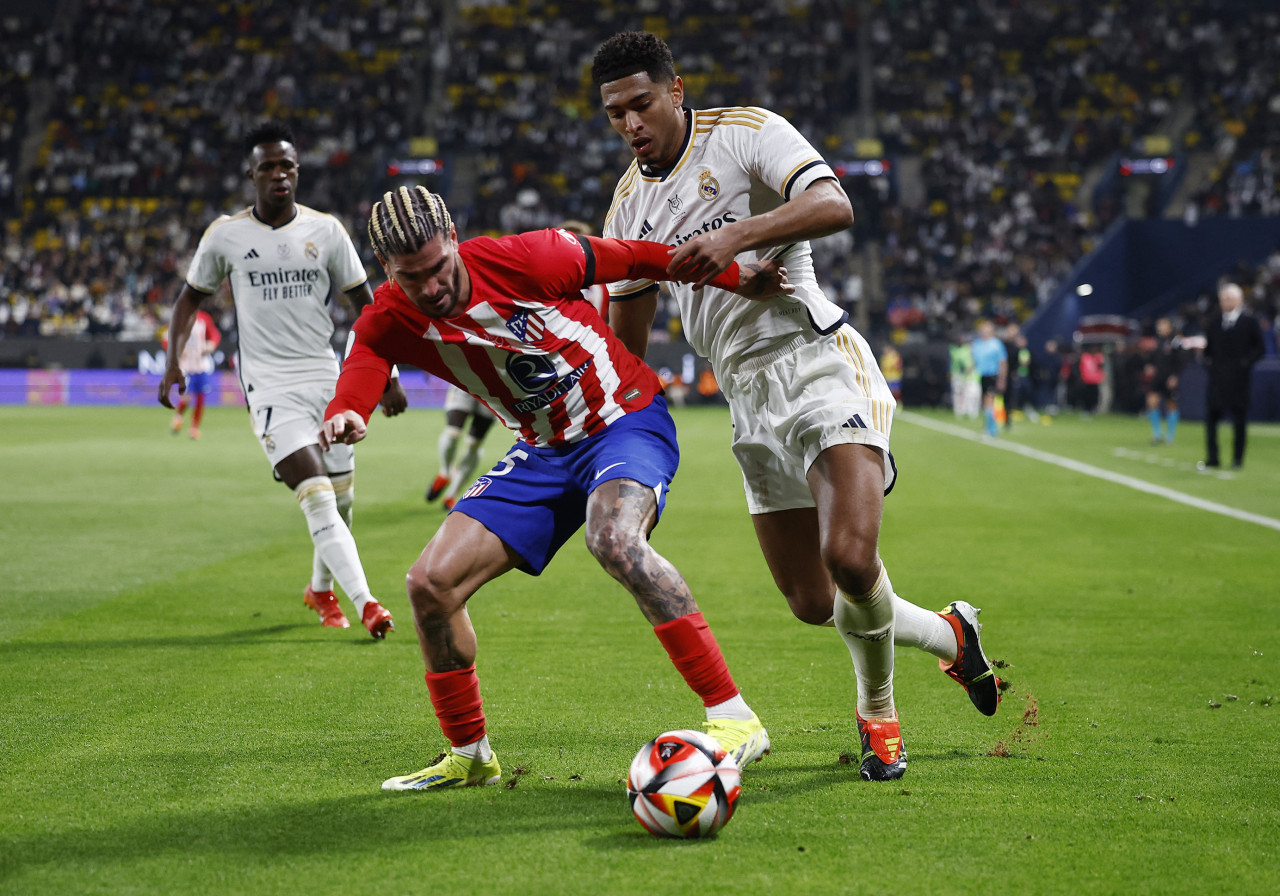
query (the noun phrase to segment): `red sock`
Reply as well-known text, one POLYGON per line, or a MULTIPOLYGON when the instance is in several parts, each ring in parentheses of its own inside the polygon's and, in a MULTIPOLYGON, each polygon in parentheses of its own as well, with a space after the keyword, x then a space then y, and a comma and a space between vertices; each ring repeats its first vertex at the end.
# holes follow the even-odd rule
POLYGON ((198 427, 201 423, 205 406, 205 399, 203 394, 199 394, 195 397, 192 421, 193 427, 198 427))
POLYGON ((656 626, 654 632, 668 653, 673 663, 689 685, 702 699, 705 706, 711 706, 727 701, 738 695, 739 691, 734 683, 717 642, 701 613, 697 612, 656 626))
POLYGON ((465 669, 439 673, 426 672, 425 677, 433 707, 443 732, 453 746, 461 746, 474 743, 486 735, 485 719, 475 666, 473 664, 465 669))
POLYGON ((185 413, 188 406, 188 400, 184 397, 180 399, 180 400, 178 405, 175 410, 178 415, 180 416, 185 413))

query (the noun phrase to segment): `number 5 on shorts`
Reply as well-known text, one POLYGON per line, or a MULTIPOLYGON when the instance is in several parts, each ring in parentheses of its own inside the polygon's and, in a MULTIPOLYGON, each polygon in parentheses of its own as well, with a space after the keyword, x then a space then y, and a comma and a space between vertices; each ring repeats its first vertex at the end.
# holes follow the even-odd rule
POLYGON ((529 456, 527 452, 521 449, 513 449, 499 461, 498 465, 493 468, 488 475, 493 476, 500 476, 508 474, 515 466, 518 461, 527 460, 529 456))

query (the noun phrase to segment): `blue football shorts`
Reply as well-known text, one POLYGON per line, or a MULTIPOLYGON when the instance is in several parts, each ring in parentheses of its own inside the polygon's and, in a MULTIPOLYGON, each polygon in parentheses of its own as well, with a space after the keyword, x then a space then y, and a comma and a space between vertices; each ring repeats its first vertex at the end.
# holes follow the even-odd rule
POLYGON ((200 372, 188 374, 186 382, 187 390, 188 395, 202 394, 207 396, 213 393, 213 374, 200 372))
POLYGON ((566 447, 536 447, 519 440, 489 473, 479 477, 458 501, 453 512, 462 512, 483 524, 525 561, 519 568, 532 575, 540 574, 563 544, 584 525, 588 496, 598 485, 613 479, 630 479, 654 490, 660 519, 667 493, 680 461, 675 428, 664 399, 658 395, 648 407, 621 417, 596 434, 566 447))

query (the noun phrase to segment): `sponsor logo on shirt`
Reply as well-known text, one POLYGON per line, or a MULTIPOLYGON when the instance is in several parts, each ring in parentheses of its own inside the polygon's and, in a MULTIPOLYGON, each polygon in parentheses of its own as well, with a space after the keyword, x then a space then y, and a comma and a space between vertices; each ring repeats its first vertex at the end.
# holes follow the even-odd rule
POLYGON ((738 220, 730 211, 709 221, 704 221, 700 227, 677 237, 671 245, 678 246, 695 237, 722 228, 725 224, 734 223, 738 220))
MULTIPOLYGON (((588 360, 561 379, 549 388, 531 397, 514 403, 511 408, 517 413, 525 414, 534 412, 549 405, 572 390, 586 371, 590 368, 592 361, 588 360)), ((515 356, 507 362, 508 371, 512 371, 512 361, 531 360, 530 356, 515 356)), ((549 361, 545 362, 550 365, 549 361)))
POLYGON ((321 274, 320 269, 310 268, 294 269, 278 268, 273 271, 248 271, 250 285, 255 287, 303 283, 312 283, 318 280, 321 274))
POLYGON ((251 248, 242 258, 246 260, 260 257, 256 250, 251 248))

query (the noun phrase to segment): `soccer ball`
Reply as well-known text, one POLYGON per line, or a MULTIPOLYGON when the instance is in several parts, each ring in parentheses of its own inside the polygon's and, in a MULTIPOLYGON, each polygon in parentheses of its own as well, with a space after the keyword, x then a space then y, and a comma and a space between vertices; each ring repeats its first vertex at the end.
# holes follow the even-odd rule
POLYGON ((715 739, 704 733, 690 730, 678 730, 663 733, 642 747, 631 764, 627 782, 628 796, 634 815, 644 828, 656 836, 680 838, 695 838, 712 836, 730 820, 741 791, 741 774, 736 764, 715 739))

